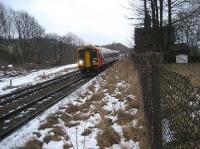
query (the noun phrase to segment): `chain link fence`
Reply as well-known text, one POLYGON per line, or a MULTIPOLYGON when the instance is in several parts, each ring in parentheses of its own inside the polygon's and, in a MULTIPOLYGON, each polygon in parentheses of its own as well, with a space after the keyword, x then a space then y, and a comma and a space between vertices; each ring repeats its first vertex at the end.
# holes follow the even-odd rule
POLYGON ((162 56, 158 53, 138 53, 133 56, 134 63, 139 72, 140 76, 141 83, 143 95, 143 99, 145 112, 145 116, 147 120, 147 124, 149 131, 149 135, 151 142, 151 148, 156 149, 200 149, 200 89, 194 88, 191 84, 189 78, 178 73, 169 70, 164 68, 162 56))

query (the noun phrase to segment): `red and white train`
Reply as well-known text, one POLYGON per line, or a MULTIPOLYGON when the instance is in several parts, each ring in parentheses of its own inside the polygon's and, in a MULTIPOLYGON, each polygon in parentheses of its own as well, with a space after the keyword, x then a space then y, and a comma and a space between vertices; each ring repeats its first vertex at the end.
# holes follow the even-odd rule
POLYGON ((105 48, 93 46, 84 46, 86 47, 79 48, 77 53, 78 65, 80 71, 85 72, 89 72, 98 70, 113 62, 117 61, 119 58, 119 51, 113 50, 112 50, 105 48))

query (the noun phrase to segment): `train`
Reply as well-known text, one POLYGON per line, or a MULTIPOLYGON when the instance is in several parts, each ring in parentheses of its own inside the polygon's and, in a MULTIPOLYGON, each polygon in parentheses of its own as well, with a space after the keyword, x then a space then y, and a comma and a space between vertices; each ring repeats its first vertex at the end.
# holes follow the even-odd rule
POLYGON ((118 60, 119 58, 119 51, 109 49, 101 47, 94 46, 92 45, 93 46, 88 46, 82 47, 77 50, 77 54, 78 66, 79 70, 84 73, 89 72, 96 72, 100 70, 114 62, 118 60))

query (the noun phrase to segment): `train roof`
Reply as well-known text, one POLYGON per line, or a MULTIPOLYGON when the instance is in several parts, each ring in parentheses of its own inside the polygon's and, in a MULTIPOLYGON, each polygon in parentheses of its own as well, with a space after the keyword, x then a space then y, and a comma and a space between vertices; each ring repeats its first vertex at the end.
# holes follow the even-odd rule
POLYGON ((100 49, 102 53, 119 53, 119 51, 109 49, 101 47, 98 47, 98 49, 100 49))
POLYGON ((107 48, 99 47, 101 46, 87 45, 89 46, 85 46, 78 49, 78 50, 91 49, 98 49, 103 53, 118 53, 120 52, 116 50, 112 50, 107 48))

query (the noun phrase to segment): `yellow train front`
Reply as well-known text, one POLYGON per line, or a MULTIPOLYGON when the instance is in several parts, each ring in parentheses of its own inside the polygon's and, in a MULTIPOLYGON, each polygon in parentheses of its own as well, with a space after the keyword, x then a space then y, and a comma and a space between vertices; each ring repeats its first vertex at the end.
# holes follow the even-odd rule
POLYGON ((101 69, 106 65, 107 65, 112 62, 116 61, 118 58, 119 52, 117 51, 107 49, 93 46, 87 46, 85 47, 79 48, 77 54, 78 66, 80 71, 83 72, 95 72, 101 69))

